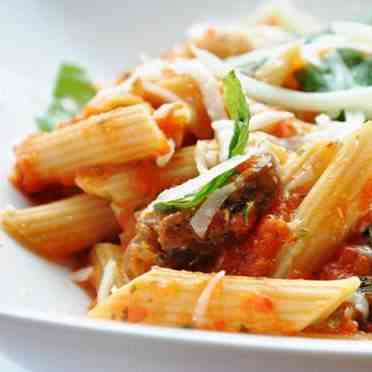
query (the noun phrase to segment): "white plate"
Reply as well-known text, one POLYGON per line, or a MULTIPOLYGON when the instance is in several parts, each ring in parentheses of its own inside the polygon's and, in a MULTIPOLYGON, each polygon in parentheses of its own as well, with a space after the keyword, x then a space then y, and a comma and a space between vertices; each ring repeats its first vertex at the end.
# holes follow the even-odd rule
MULTIPOLYGON (((357 371, 367 370, 372 356, 372 344, 360 342, 317 340, 222 334, 135 326, 120 324, 90 322, 83 317, 88 303, 86 295, 70 282, 64 269, 47 263, 18 246, 13 240, 3 236, 0 249, 0 350, 9 357, 31 370, 39 372, 116 371, 239 371, 316 371, 320 370, 357 371)), ((26 202, 5 182, 12 161, 11 148, 16 140, 34 129, 32 118, 48 98, 55 70, 62 59, 76 61, 88 67, 95 77, 113 76, 124 67, 135 63, 140 52, 154 54, 181 39, 187 24, 208 18, 231 17, 235 14, 249 14, 255 1, 243 0, 228 1, 224 0, 192 0, 182 3, 169 0, 159 1, 130 1, 121 0, 97 2, 85 0, 46 1, 42 0, 5 0, 0 3, 0 32, 2 36, 0 60, 0 179, 0 208, 10 204, 21 206, 26 202)), ((341 6, 339 1, 311 1, 314 14, 336 17, 345 15, 349 18, 370 10, 365 1, 361 0, 341 6)), ((0 361, 0 371, 12 372, 9 366, 0 361)))

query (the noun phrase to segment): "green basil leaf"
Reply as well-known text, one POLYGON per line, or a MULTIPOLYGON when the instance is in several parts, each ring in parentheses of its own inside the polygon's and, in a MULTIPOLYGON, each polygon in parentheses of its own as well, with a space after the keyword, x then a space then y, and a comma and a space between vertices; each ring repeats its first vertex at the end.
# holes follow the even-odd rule
POLYGON ((341 48, 328 55, 324 60, 321 66, 308 65, 296 73, 296 77, 301 89, 306 92, 328 92, 352 89, 357 87, 366 86, 372 86, 372 58, 367 57, 362 53, 356 50, 349 48, 341 48))
POLYGON ((52 131, 59 122, 66 120, 78 114, 84 105, 96 94, 96 90, 93 84, 90 80, 85 70, 79 66, 65 63, 60 66, 54 87, 52 100, 45 113, 36 118, 36 124, 41 131, 52 131))
MULTIPOLYGON (((249 130, 250 112, 241 84, 234 71, 232 71, 223 79, 224 87, 224 97, 227 109, 230 117, 234 122, 234 134, 230 144, 229 154, 229 158, 239 155, 244 154, 249 136, 249 130)), ((236 172, 233 170, 229 170, 216 177, 197 192, 186 196, 182 198, 166 202, 155 203, 154 209, 169 212, 181 209, 192 209, 197 207, 205 201, 209 195, 225 185, 236 172)))
POLYGON ((251 117, 248 105, 241 84, 234 71, 232 71, 223 79, 224 87, 224 98, 227 110, 231 119, 234 120, 234 134, 229 147, 229 156, 230 158, 234 156, 244 154, 249 137, 249 122, 251 117))

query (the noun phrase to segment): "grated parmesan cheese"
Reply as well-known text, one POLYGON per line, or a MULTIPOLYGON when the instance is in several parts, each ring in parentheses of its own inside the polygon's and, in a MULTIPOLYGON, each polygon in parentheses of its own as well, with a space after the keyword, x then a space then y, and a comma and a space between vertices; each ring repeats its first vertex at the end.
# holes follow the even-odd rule
POLYGON ((219 163, 219 148, 217 142, 213 140, 209 141, 210 140, 199 140, 196 144, 194 156, 195 161, 199 174, 204 173, 219 163))
POLYGON ((205 322, 205 315, 213 292, 218 284, 223 278, 225 275, 225 271, 220 271, 213 276, 209 281, 206 286, 203 290, 197 301, 192 319, 195 325, 199 327, 203 326, 205 322))
POLYGON ((103 274, 100 283, 97 293, 97 302, 98 304, 103 302, 110 294, 115 281, 116 263, 113 259, 110 259, 106 264, 103 270, 103 274))
POLYGON ((172 70, 178 74, 183 74, 190 75, 198 85, 202 94, 205 106, 209 116, 212 121, 227 118, 224 105, 224 102, 218 81, 212 73, 202 64, 196 60, 178 60, 169 66, 172 70))
POLYGON ((93 275, 94 269, 92 266, 89 266, 76 271, 75 271, 70 274, 70 279, 75 282, 77 283, 81 283, 86 281, 93 275))
POLYGON ((88 104, 88 106, 100 106, 107 99, 113 96, 128 93, 130 92, 132 88, 134 83, 139 79, 144 79, 157 80, 163 78, 163 71, 168 65, 165 61, 158 59, 154 59, 143 64, 135 69, 132 75, 126 80, 120 84, 110 87, 105 88, 99 91, 96 95, 88 104))
POLYGON ((181 98, 174 93, 169 90, 164 88, 149 81, 143 80, 142 82, 143 88, 147 91, 152 93, 161 98, 166 102, 170 103, 183 101, 181 98))
POLYGON ((360 312, 363 316, 365 320, 369 318, 369 304, 364 294, 359 291, 358 291, 353 294, 349 300, 352 304, 354 304, 356 310, 360 312))
POLYGON ((172 158, 175 153, 176 146, 174 140, 172 139, 168 139, 168 142, 170 150, 166 154, 156 157, 156 165, 159 167, 163 167, 167 165, 168 163, 172 158))
POLYGON ((208 197, 205 201, 199 208, 190 220, 190 224, 197 235, 202 239, 204 238, 213 219, 213 218, 226 199, 234 192, 236 191, 237 187, 234 183, 231 183, 217 190, 208 197))
POLYGON ((280 122, 286 120, 292 119, 295 117, 293 113, 282 111, 268 110, 270 111, 264 111, 255 115, 253 115, 250 121, 250 130, 253 131, 267 130, 271 128, 280 122))
POLYGON ((233 120, 220 120, 212 123, 212 127, 219 147, 219 161, 221 162, 227 160, 229 156, 230 144, 233 137, 235 128, 233 120))

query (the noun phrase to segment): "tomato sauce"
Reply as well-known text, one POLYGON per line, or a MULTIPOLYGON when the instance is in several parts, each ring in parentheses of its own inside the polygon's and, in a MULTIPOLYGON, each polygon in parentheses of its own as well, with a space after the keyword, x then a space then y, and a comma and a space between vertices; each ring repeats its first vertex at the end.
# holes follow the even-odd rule
POLYGON ((293 212, 303 200, 304 195, 300 193, 286 198, 281 194, 274 203, 270 212, 261 218, 258 222, 252 233, 243 242, 228 244, 223 250, 223 255, 220 261, 220 267, 228 273, 235 275, 260 276, 271 276, 276 266, 276 258, 283 245, 291 241, 294 237, 288 225, 288 222, 293 212))

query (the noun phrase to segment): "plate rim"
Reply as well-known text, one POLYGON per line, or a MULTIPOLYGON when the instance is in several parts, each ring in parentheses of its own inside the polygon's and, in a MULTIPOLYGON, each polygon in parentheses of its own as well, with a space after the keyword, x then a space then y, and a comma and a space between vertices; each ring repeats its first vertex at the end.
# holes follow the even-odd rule
POLYGON ((77 316, 58 315, 33 311, 10 308, 0 306, 0 322, 15 322, 45 328, 57 328, 86 333, 95 336, 99 335, 126 336, 131 338, 152 340, 156 342, 162 342, 189 346, 214 347, 221 349, 235 351, 267 352, 280 354, 282 353, 307 356, 314 355, 325 357, 360 360, 371 360, 372 352, 372 340, 332 339, 311 338, 294 336, 276 336, 251 334, 221 333, 227 337, 222 337, 220 332, 182 329, 176 328, 123 323, 119 325, 117 321, 91 319, 77 316))

